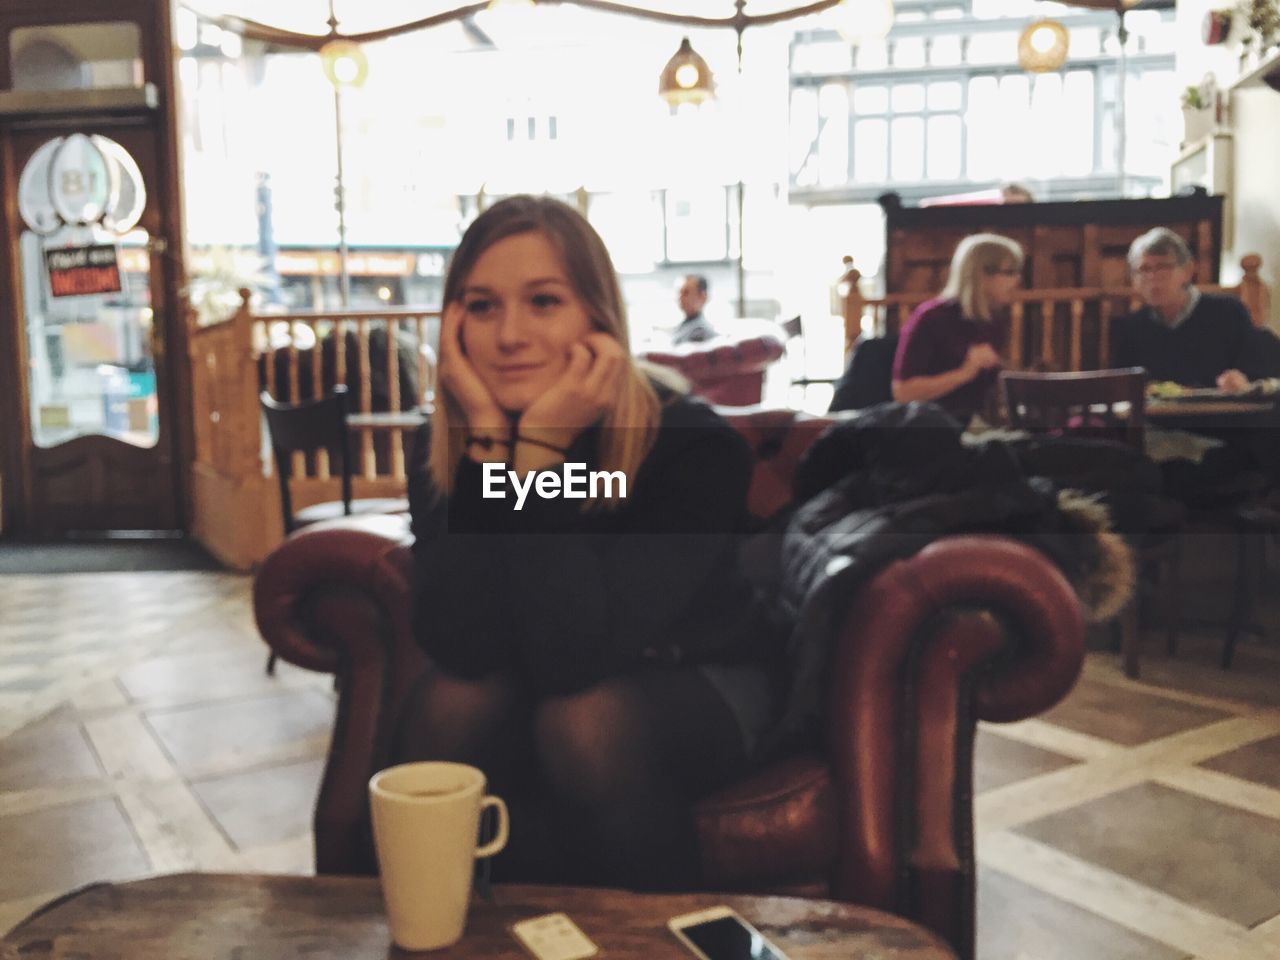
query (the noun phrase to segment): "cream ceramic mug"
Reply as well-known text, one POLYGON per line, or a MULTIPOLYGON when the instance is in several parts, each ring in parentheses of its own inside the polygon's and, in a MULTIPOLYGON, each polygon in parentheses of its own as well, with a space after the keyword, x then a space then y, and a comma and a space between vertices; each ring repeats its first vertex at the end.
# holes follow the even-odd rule
POLYGON ((506 846, 509 827, 507 808, 501 798, 485 795, 486 777, 480 770, 464 764, 445 762, 414 762, 391 767, 372 776, 369 785, 373 832, 392 938, 403 950, 418 951, 446 947, 460 940, 464 929, 473 880, 475 859, 496 854, 506 846), (497 835, 487 844, 476 847, 482 810, 491 807, 498 811, 497 835))

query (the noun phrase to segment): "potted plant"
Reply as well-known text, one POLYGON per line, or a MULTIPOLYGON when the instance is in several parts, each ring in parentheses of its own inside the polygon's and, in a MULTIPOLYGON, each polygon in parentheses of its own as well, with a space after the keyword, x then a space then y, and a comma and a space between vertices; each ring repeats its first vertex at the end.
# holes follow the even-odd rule
POLYGON ((1195 144, 1212 133, 1214 124, 1214 104, 1216 93, 1212 77, 1207 77, 1200 84, 1187 86, 1184 90, 1181 99, 1182 110, 1184 119, 1184 144, 1195 144))

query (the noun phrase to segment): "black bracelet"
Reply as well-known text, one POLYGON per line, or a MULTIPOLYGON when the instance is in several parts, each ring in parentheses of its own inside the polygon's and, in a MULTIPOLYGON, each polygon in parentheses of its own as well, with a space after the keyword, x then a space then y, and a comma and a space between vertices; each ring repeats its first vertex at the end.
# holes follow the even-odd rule
POLYGON ((492 450, 495 446, 499 445, 511 448, 513 445, 511 441, 489 436, 470 434, 466 438, 466 446, 477 445, 486 452, 492 450))
POLYGON ((563 448, 544 441, 533 438, 523 435, 517 434, 515 438, 517 443, 523 442, 549 450, 567 458, 569 452, 569 448, 563 448))

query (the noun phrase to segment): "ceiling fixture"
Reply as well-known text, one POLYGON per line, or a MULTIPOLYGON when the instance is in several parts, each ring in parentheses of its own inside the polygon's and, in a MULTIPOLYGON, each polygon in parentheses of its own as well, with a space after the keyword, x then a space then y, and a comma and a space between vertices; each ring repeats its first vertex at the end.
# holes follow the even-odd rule
POLYGON ((835 19, 836 28, 844 40, 854 46, 882 40, 887 36, 893 25, 896 14, 892 0, 843 0, 836 6, 835 19))
POLYGON ((367 77, 368 69, 367 57, 360 45, 350 40, 335 37, 324 44, 319 51, 324 71, 331 84, 335 87, 360 87, 367 77))
POLYGON ((686 104, 699 105, 714 96, 714 84, 711 72, 705 60, 694 50, 688 37, 684 37, 677 51, 662 70, 659 80, 659 95, 674 108, 686 104))
POLYGON ((1035 73, 1052 72, 1060 69, 1065 64, 1069 49, 1069 33, 1061 22, 1051 19, 1041 19, 1030 24, 1023 30, 1018 42, 1018 62, 1024 70, 1035 73))

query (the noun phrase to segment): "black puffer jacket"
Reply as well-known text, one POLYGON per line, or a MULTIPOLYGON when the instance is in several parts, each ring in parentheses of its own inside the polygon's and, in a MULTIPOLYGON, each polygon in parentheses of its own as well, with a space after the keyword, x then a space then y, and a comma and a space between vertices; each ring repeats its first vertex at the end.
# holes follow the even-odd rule
MULTIPOLYGON (((1130 553, 1117 535, 1105 533, 1107 512, 1084 495, 1064 495, 1053 478, 1027 475, 1022 460, 1056 464, 1077 479, 1086 477, 1099 489, 1108 477, 1130 484, 1139 462, 1142 455, 1103 441, 1061 441, 1078 452, 1074 458, 1045 453, 1041 443, 965 442, 959 424, 935 404, 879 404, 855 419, 839 423, 820 436, 801 463, 795 480, 795 507, 783 525, 776 524, 767 551, 755 544, 756 556, 775 554, 780 585, 779 601, 796 626, 788 644, 791 687, 776 741, 788 741, 812 729, 820 716, 836 622, 860 584, 887 563, 914 554, 939 536, 976 532, 1005 534, 1032 544, 1051 557, 1086 600, 1095 619, 1112 615, 1123 606, 1132 576, 1130 553), (1078 453, 1099 449, 1099 465, 1088 469, 1078 453)), ((1148 482, 1159 475, 1145 472, 1148 482)))

